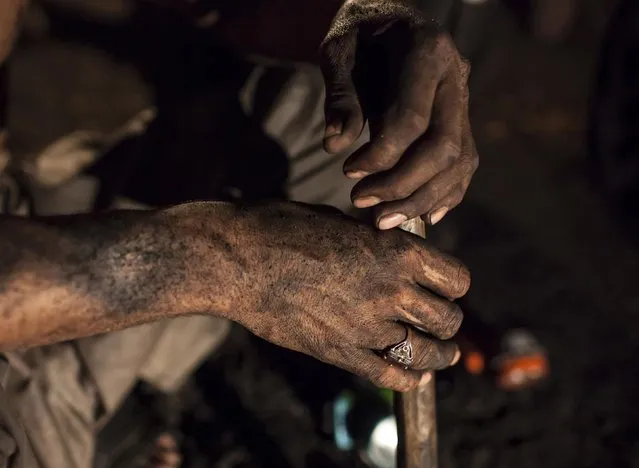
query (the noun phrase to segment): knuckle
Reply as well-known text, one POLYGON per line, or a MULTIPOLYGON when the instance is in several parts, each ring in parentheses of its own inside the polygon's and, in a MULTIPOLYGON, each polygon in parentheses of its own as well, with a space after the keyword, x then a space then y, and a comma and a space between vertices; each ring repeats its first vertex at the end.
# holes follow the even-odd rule
POLYGON ((434 183, 430 183, 422 187, 413 197, 414 201, 419 204, 421 213, 425 213, 431 209, 436 201, 441 200, 447 193, 453 183, 448 175, 447 177, 441 177, 434 183))
POLYGON ((399 159, 399 146, 391 135, 381 134, 370 144, 367 150, 357 161, 359 168, 363 168, 371 172, 379 172, 391 169, 399 159))
POLYGON ((411 195, 411 191, 409 187, 404 183, 400 182, 396 182, 386 188, 388 195, 394 200, 399 200, 404 199, 411 195))
POLYGON ((475 154, 467 154, 462 157, 459 163, 460 172, 465 175, 470 174, 474 174, 478 167, 479 163, 479 157, 475 154))
POLYGON ((397 121, 397 126, 404 132, 408 133, 412 136, 419 135, 427 130, 428 124, 428 119, 413 109, 407 108, 402 110, 401 115, 397 121))
MULTIPOLYGON (((377 289, 377 293, 378 297, 382 298, 387 304, 394 304, 401 300, 405 296, 404 288, 400 285, 393 281, 387 281, 383 283, 378 285, 377 289)), ((388 310, 381 313, 389 313, 392 311, 388 310)))
POLYGON ((437 75, 444 73, 456 59, 459 55, 449 34, 443 31, 440 31, 433 35, 433 30, 429 28, 421 31, 421 35, 417 39, 421 46, 424 58, 437 68, 437 75))
POLYGON ((449 136, 442 136, 439 141, 438 145, 442 153, 447 157, 452 159, 453 161, 457 159, 461 153, 461 144, 457 141, 449 136))
POLYGON ((397 266, 405 270, 407 266, 419 261, 420 257, 420 245, 412 239, 410 235, 397 229, 395 232, 397 236, 397 241, 393 243, 392 250, 397 262, 397 266))
POLYGON ((373 146, 373 157, 371 157, 371 164, 379 170, 387 170, 393 167, 399 158, 399 154, 401 146, 397 140, 397 134, 390 132, 382 132, 376 140, 373 146))
POLYGON ((453 42, 451 38, 448 34, 444 32, 440 32, 435 36, 433 46, 434 44, 434 49, 437 53, 448 54, 454 51, 453 42))

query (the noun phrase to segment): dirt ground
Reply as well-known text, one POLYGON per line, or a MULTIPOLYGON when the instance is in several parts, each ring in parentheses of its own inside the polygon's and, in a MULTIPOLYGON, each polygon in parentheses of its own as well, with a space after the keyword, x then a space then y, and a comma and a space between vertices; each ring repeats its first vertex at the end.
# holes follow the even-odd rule
MULTIPOLYGON (((443 238, 455 238, 456 252, 470 267, 474 277, 469 301, 485 320, 507 326, 528 326, 540 337, 550 352, 553 378, 541 389, 513 395, 496 390, 488 380, 467 376, 460 368, 440 373, 438 381, 441 466, 470 468, 639 467, 639 371, 639 246, 606 207, 588 180, 585 138, 588 104, 606 8, 594 1, 587 4, 575 34, 564 44, 552 46, 536 43, 509 14, 499 14, 492 28, 491 46, 474 72, 471 97, 474 129, 481 158, 481 165, 464 205, 437 227, 443 238)), ((307 390, 332 373, 321 366, 275 349, 239 332, 201 377, 206 394, 193 424, 207 434, 212 467, 353 466, 350 458, 336 452, 316 431, 307 390)), ((151 101, 151 92, 131 64, 99 48, 60 39, 32 39, 23 43, 14 59, 11 114, 12 146, 18 154, 32 155, 55 138, 75 129, 112 130, 151 101)))

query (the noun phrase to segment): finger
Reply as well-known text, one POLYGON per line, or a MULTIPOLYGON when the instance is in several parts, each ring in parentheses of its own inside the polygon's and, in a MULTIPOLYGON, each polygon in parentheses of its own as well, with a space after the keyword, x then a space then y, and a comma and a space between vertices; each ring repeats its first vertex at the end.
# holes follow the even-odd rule
POLYGON ((451 341, 442 341, 429 337, 418 331, 408 327, 408 340, 412 347, 413 353, 413 361, 410 367, 414 370, 440 370, 451 366, 457 363, 461 355, 457 344, 451 341))
POLYGON ((438 191, 431 191, 432 187, 425 186, 406 199, 400 201, 384 203, 375 209, 375 215, 376 223, 379 229, 386 230, 396 227, 404 220, 421 216, 428 224, 433 225, 442 220, 445 215, 462 201, 468 186, 468 181, 456 185, 452 190, 440 198, 438 191), (437 201, 432 201, 438 197, 437 201))
POLYGON ((329 153, 337 153, 345 150, 359 138, 364 126, 364 118, 352 77, 352 72, 355 58, 356 34, 347 34, 331 40, 323 44, 321 48, 321 68, 324 78, 326 88, 325 109, 325 119, 326 123, 324 141, 325 150, 329 153))
MULTIPOLYGON (((457 164, 457 168, 456 172, 462 176, 461 182, 453 188, 450 192, 435 203, 430 203, 431 207, 423 218, 428 224, 433 225, 437 224, 448 212, 462 202, 474 174, 478 168, 479 160, 470 125, 468 110, 468 101, 466 97, 466 107, 464 111, 464 118, 462 134, 462 139, 461 156, 457 164)), ((427 200, 424 205, 430 204, 427 200)))
POLYGON ((400 115, 394 116, 400 112, 391 112, 376 130, 371 122, 371 141, 357 150, 345 161, 343 169, 346 176, 352 179, 358 179, 370 174, 378 173, 393 168, 411 144, 425 132, 428 126, 427 119, 411 110, 403 110, 400 115))
POLYGON ((336 350, 339 355, 337 364, 346 370, 370 381, 377 386, 390 389, 395 391, 404 392, 414 389, 419 383, 423 373, 410 369, 406 369, 388 362, 372 350, 339 348, 341 349, 336 350))
POLYGON ((452 166, 439 173, 426 184, 414 192, 408 197, 402 200, 384 203, 377 206, 375 212, 377 226, 381 229, 391 229, 399 225, 404 220, 428 214, 433 214, 433 220, 439 221, 444 214, 459 204, 462 200, 476 166, 473 162, 465 159, 460 159, 452 166), (438 208, 445 206, 440 201, 445 199, 449 202, 444 213, 439 212, 440 218, 436 219, 434 211, 438 208))
POLYGON ((458 159, 461 152, 460 143, 444 137, 434 138, 430 135, 426 135, 414 143, 391 170, 372 175, 364 179, 353 188, 351 195, 354 205, 359 208, 365 208, 385 202, 405 199, 430 180, 437 174, 449 167, 458 159))
POLYGON ((437 296, 416 285, 403 293, 400 304, 397 305, 397 313, 396 319, 409 324, 423 330, 437 338, 444 340, 452 338, 458 331, 463 320, 463 313, 460 307, 455 303, 437 296))
POLYGON ((413 361, 408 367, 413 370, 423 371, 426 370, 437 370, 446 368, 457 363, 460 357, 460 353, 457 344, 451 341, 441 341, 428 335, 409 325, 398 322, 386 329, 386 334, 380 338, 380 343, 378 346, 380 353, 388 363, 395 362, 396 366, 403 367, 403 363, 398 363, 388 356, 388 351, 395 346, 408 340, 412 349, 412 355, 413 361))
POLYGON ((457 299, 465 295, 470 287, 471 281, 470 273, 464 264, 455 258, 440 251, 430 246, 422 239, 413 235, 417 248, 411 251, 412 257, 409 262, 412 266, 413 279, 416 283, 438 295, 451 300, 457 299))
POLYGON ((467 190, 470 180, 468 180, 454 188, 450 193, 434 204, 432 209, 427 214, 422 216, 425 222, 432 226, 436 224, 442 220, 448 212, 461 203, 467 190))

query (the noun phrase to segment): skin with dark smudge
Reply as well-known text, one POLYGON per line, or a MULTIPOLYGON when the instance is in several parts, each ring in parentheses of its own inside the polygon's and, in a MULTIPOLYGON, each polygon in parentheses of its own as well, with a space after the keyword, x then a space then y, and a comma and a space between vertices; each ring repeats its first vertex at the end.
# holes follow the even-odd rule
POLYGON ((360 135, 365 121, 369 123, 372 140, 354 153, 345 163, 344 170, 347 176, 360 181, 354 188, 352 194, 354 205, 361 208, 373 207, 379 229, 389 229, 420 215, 428 224, 436 224, 449 211, 460 203, 478 166, 478 158, 468 121, 468 95, 467 82, 470 70, 468 63, 461 58, 451 39, 438 25, 436 20, 416 10, 411 1, 365 0, 348 0, 338 12, 321 47, 321 62, 327 88, 325 147, 328 152, 337 153, 349 147, 360 135))
MULTIPOLYGON (((457 261, 426 246, 421 240, 398 231, 382 232, 326 210, 297 204, 281 204, 242 208, 218 203, 193 203, 161 211, 113 213, 27 220, 0 215, 0 314, 4 322, 0 334, 1 350, 32 346, 107 332, 167 317, 203 313, 233 319, 271 342, 305 353, 368 378, 379 385, 402 391, 417 386, 422 370, 445 367, 455 360, 456 346, 446 341, 456 333, 462 312, 449 300, 464 295, 469 283, 468 271, 457 261), (430 336, 410 331, 417 360, 409 371, 390 366, 375 353, 406 338, 406 327, 399 322, 428 330, 430 336)), ((356 140, 366 120, 370 123, 372 140, 349 159, 344 168, 347 176, 361 180, 352 193, 356 207, 374 206, 378 227, 387 230, 407 218, 422 215, 433 225, 460 201, 478 164, 468 121, 467 67, 446 35, 407 2, 398 0, 349 0, 340 8, 321 47, 320 58, 327 86, 325 147, 330 153, 344 150, 356 140)), ((21 0, 0 1, 0 64, 4 64, 15 34, 21 0)))
POLYGON ((382 232, 334 211, 291 202, 242 207, 223 203, 192 203, 165 210, 144 212, 119 212, 26 220, 7 216, 0 218, 0 315, 4 319, 0 334, 0 347, 4 350, 33 346, 115 330, 163 318, 194 314, 205 314, 232 319, 269 341, 338 366, 392 389, 408 390, 418 383, 422 370, 446 367, 453 361, 458 348, 449 340, 459 328, 463 314, 451 300, 464 295, 469 285, 468 271, 456 260, 427 246, 421 239, 397 230, 382 232), (405 339, 406 324, 426 328, 433 337, 410 332, 417 359, 411 371, 389 366, 376 352, 405 339))
POLYGON ((221 0, 213 2, 220 13, 220 20, 211 30, 217 39, 242 52, 263 55, 278 59, 314 62, 319 61, 323 71, 327 90, 325 148, 330 153, 339 153, 349 148, 360 137, 365 121, 370 125, 371 141, 353 154, 343 167, 347 176, 360 181, 352 192, 353 203, 360 208, 374 207, 378 227, 388 229, 419 215, 429 224, 435 224, 460 203, 478 166, 478 156, 470 128, 467 83, 471 67, 459 54, 451 38, 427 12, 417 11, 412 0, 321 0, 317 2, 301 2, 294 0, 244 0, 229 2, 221 0), (323 33, 327 31, 318 54, 317 48, 323 33))

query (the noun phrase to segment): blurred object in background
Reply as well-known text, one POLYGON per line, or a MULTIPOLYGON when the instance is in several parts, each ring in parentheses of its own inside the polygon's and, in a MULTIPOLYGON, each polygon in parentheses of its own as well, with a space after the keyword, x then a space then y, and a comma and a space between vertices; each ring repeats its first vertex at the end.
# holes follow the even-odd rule
POLYGON ((532 0, 533 4, 531 18, 531 28, 534 35, 537 39, 549 42, 557 42, 566 39, 572 30, 577 7, 579 0, 532 0))
POLYGON ((549 377, 550 373, 550 367, 546 350, 536 337, 533 332, 525 328, 507 328, 494 324, 487 324, 481 320, 480 315, 464 304, 463 308, 466 313, 458 341, 462 350, 462 362, 466 371, 474 375, 487 375, 493 380, 499 389, 510 391, 519 391, 535 386, 549 377))
MULTIPOLYGON (((498 390, 510 392, 520 391, 534 387, 549 378, 550 369, 546 350, 531 331, 523 328, 512 328, 504 329, 484 323, 477 318, 477 314, 471 312, 466 314, 464 324, 457 340, 462 350, 462 360, 465 370, 469 373, 477 376, 484 375, 492 379, 498 390)), ((330 420, 329 424, 336 447, 342 451, 354 453, 367 465, 373 468, 396 468, 397 425, 392 406, 392 392, 374 387, 360 379, 354 378, 351 385, 346 388, 330 403, 326 415, 330 420)))
POLYGON ((538 40, 550 43, 556 43, 564 40, 571 34, 578 11, 584 0, 502 0, 503 4, 509 8, 515 15, 525 28, 529 29, 532 35, 538 40))
POLYGON ((453 13, 450 17, 448 27, 462 56, 469 60, 474 68, 477 66, 486 50, 490 46, 492 38, 492 32, 491 23, 497 7, 499 6, 497 0, 457 0, 454 6, 453 13))
POLYGON ((418 0, 424 11, 439 19, 440 23, 450 32, 461 55, 475 65, 489 45, 492 38, 491 20, 498 5, 498 0, 440 0, 436 2, 428 0, 418 0))
POLYGON ((356 452, 361 461, 374 468, 395 468, 398 439, 397 426, 392 406, 393 396, 391 391, 374 387, 358 379, 352 389, 343 390, 330 405, 329 415, 335 444, 339 450, 356 452))
POLYGON ((639 3, 635 0, 621 0, 609 23, 600 54, 597 78, 591 102, 589 144, 592 178, 604 195, 613 211, 626 223, 637 229, 639 209, 639 3))
POLYGON ((528 388, 537 384, 549 376, 550 369, 545 350, 531 332, 525 329, 507 330, 502 336, 501 343, 501 353, 492 359, 492 363, 497 375, 497 384, 501 389, 512 391, 528 388))

